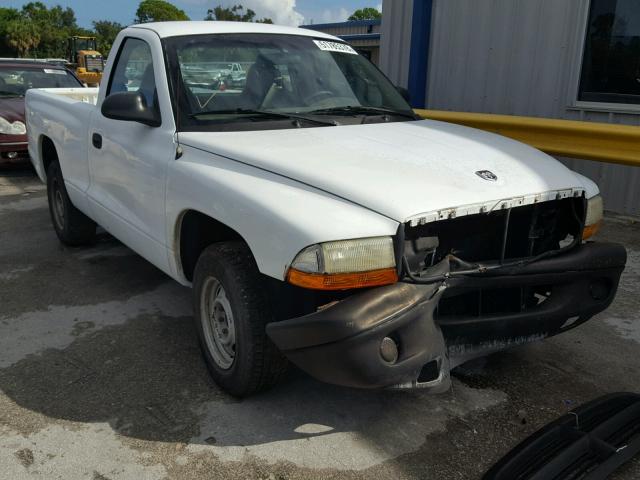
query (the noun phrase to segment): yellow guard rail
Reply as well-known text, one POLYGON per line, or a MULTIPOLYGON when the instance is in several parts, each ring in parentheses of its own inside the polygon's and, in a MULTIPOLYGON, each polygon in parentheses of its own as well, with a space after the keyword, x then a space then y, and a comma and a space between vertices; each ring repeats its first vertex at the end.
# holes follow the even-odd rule
POLYGON ((496 133, 528 144, 549 154, 566 157, 587 159, 634 166, 640 166, 640 127, 625 125, 552 119, 530 117, 415 109, 416 113, 424 118, 459 124, 496 133))

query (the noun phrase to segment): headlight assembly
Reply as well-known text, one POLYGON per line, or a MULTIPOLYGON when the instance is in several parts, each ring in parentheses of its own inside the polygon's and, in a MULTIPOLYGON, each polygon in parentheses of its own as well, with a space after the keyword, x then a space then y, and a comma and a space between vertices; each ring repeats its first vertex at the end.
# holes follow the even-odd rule
POLYGON ((20 121, 15 121, 11 123, 4 118, 0 117, 0 134, 18 135, 22 135, 26 134, 26 127, 24 123, 20 121))
POLYGON ((374 237, 361 239, 334 241, 313 245, 302 250, 295 258, 287 274, 287 281, 291 284, 306 288, 322 290, 337 290, 377 286, 395 283, 398 279, 392 237, 374 237))
POLYGON ((603 201, 601 195, 597 195, 587 200, 587 209, 584 228, 582 238, 585 240, 595 235, 599 229, 601 225, 603 217, 603 201))

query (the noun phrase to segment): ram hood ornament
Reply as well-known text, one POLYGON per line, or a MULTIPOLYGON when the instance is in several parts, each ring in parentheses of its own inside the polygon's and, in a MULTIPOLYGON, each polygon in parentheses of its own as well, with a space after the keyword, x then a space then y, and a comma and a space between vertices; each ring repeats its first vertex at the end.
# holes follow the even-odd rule
POLYGON ((479 177, 485 180, 490 181, 497 181, 498 177, 492 172, 488 170, 482 170, 474 172, 479 176, 479 177))

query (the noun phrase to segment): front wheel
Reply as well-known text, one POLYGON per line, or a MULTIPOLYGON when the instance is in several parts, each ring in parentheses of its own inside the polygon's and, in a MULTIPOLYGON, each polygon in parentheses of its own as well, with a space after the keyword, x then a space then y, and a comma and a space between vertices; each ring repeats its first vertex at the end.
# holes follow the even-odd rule
POLYGON ((56 233, 60 241, 64 244, 71 246, 75 246, 91 244, 95 241, 96 231, 96 223, 73 206, 67 192, 59 163, 56 161, 52 161, 47 170, 47 192, 50 215, 56 233))
POLYGON ((268 388, 276 383, 286 371, 287 362, 267 336, 265 326, 273 319, 269 302, 255 261, 248 247, 243 242, 224 242, 209 246, 201 255, 197 263, 194 276, 194 304, 195 322, 201 348, 208 368, 215 382, 226 391, 234 396, 243 397, 268 388))

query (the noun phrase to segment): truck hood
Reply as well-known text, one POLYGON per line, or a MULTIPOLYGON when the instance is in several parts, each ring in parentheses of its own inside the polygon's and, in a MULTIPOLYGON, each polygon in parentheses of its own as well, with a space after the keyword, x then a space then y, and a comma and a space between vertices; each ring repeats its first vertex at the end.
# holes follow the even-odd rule
POLYGON ((244 132, 180 132, 181 143, 291 178, 343 198, 401 222, 410 221, 414 223, 521 205, 549 199, 578 194, 596 187, 583 177, 576 174, 553 158, 529 146, 498 135, 449 123, 426 120, 423 121, 244 132))

